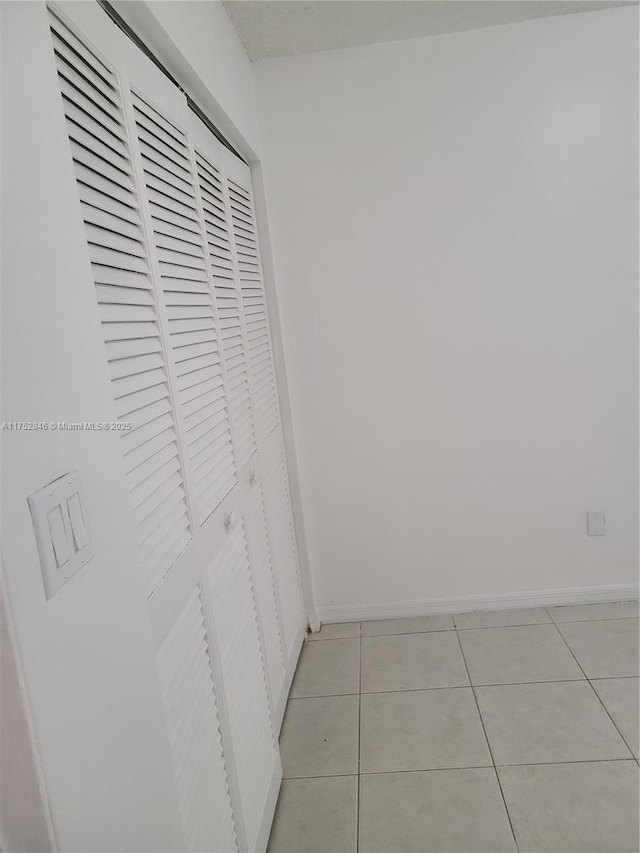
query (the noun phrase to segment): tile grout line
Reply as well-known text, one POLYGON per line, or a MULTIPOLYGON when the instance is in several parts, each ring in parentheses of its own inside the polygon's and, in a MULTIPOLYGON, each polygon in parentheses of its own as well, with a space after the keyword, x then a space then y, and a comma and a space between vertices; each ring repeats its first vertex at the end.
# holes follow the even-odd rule
POLYGON ((471 687, 479 717, 487 745, 495 775, 503 802, 505 809, 516 851, 519 851, 519 848, 511 816, 508 807, 500 778, 495 761, 492 748, 487 733, 484 721, 480 709, 475 688, 472 681, 457 627, 453 626, 469 681, 471 687))
MULTIPOLYGON (((578 683, 591 680, 585 677, 579 677, 570 679, 564 678, 516 682, 495 682, 476 684, 475 687, 498 687, 515 686, 531 684, 568 683, 578 683)), ((419 692, 445 690, 460 690, 469 689, 470 685, 452 685, 454 686, 409 688, 389 690, 368 691, 362 692, 362 695, 374 695, 395 693, 419 692)), ((344 696, 357 696, 359 693, 345 693, 331 694, 319 693, 306 696, 289 697, 287 702, 291 702, 321 698, 336 698, 344 696)), ((639 676, 603 676, 592 680, 596 681, 617 680, 635 680, 639 676)))
MULTIPOLYGON (((463 770, 490 769, 517 767, 536 767, 561 766, 601 763, 605 764, 618 763, 638 763, 634 756, 629 758, 603 759, 588 759, 569 761, 541 762, 523 762, 512 764, 502 764, 498 765, 490 764, 465 766, 416 768, 404 770, 379 770, 366 772, 360 775, 375 776, 422 773, 440 773, 455 772, 463 770)), ((283 781, 296 781, 322 778, 326 779, 353 778, 357 774, 349 773, 342 773, 338 774, 319 774, 311 776, 303 776, 283 777, 283 781)))
MULTIPOLYGON (((538 627, 546 625, 566 625, 592 623, 597 622, 630 621, 639 617, 616 617, 607 619, 569 620, 558 623, 551 619, 545 622, 525 623, 519 623, 511 625, 487 625, 468 627, 457 627, 419 631, 398 631, 381 634, 363 634, 362 638, 377 639, 392 636, 412 636, 426 634, 444 634, 453 632, 454 630, 463 631, 493 630, 498 629, 529 627, 538 627)), ((325 643, 359 639, 356 637, 330 637, 309 640, 306 642, 320 642, 325 643)))
MULTIPOLYGON (((556 623, 554 622, 555 627, 564 644, 582 673, 585 679, 610 720, 612 724, 627 748, 632 758, 638 761, 635 756, 626 739, 623 735, 609 711, 581 665, 556 623)), ((601 620, 604 621, 613 621, 611 620, 601 620)))
MULTIPOLYGON (((400 631, 382 634, 361 634, 357 637, 342 637, 310 638, 308 642, 330 641, 350 639, 357 639, 361 637, 368 637, 399 636, 422 633, 444 633, 453 631, 481 630, 496 628, 525 627, 532 627, 540 625, 556 624, 573 624, 589 622, 602 622, 639 619, 640 616, 619 616, 558 621, 554 620, 552 615, 548 613, 547 608, 542 607, 549 617, 550 622, 526 622, 509 625, 497 625, 466 627, 457 626, 454 621, 452 628, 428 629, 421 631, 400 631)), ((399 617, 409 619, 451 615, 452 619, 457 615, 468 615, 464 614, 429 614, 425 617, 399 617)), ((347 623, 325 623, 338 625, 347 623)), ((486 611, 477 611, 477 613, 483 613, 486 611)), ((370 620, 374 621, 388 621, 386 620, 370 620)), ((570 606, 581 606, 579 605, 566 605, 570 606)))
MULTIPOLYGON (((636 620, 640 617, 615 617, 604 619, 568 620, 557 622, 550 617, 549 621, 530 623, 522 623, 503 625, 486 625, 471 627, 457 627, 456 630, 465 632, 475 630, 509 629, 510 628, 533 627, 539 627, 551 625, 564 625, 585 624, 620 621, 631 621, 636 620)), ((420 632, 423 633, 442 633, 442 631, 438 632, 433 631, 429 632, 420 632)))
MULTIPOLYGON (((638 619, 640 618, 640 616, 618 616, 597 618, 585 619, 563 620, 557 620, 546 610, 553 624, 558 625, 566 625, 589 622, 603 622, 627 620, 638 619)), ((548 622, 543 624, 549 624, 548 622)))

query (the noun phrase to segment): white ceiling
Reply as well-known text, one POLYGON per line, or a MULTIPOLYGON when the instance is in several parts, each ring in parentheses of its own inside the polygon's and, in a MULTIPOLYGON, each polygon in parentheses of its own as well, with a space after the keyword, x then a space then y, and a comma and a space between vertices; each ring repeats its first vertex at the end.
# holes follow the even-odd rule
POLYGON ((622 5, 635 5, 636 0, 310 0, 224 0, 223 4, 250 59, 288 56, 319 51, 436 35, 558 15, 597 10, 622 5))

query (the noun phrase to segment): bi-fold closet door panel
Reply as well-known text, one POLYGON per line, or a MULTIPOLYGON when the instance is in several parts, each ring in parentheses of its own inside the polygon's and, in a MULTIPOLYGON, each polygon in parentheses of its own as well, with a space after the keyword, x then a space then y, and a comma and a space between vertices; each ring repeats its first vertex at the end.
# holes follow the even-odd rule
POLYGON ((150 588, 169 570, 192 538, 177 430, 168 380, 170 366, 164 352, 159 312, 155 291, 121 89, 115 69, 97 55, 63 21, 50 13, 51 30, 62 100, 75 172, 111 381, 111 390, 118 419, 132 426, 122 438, 121 446, 141 564, 150 588))
POLYGON ((176 794, 183 820, 185 850, 225 851, 264 848, 281 773, 276 737, 305 625, 273 361, 248 167, 224 147, 189 111, 184 97, 93 3, 63 3, 49 7, 52 40, 84 227, 117 419, 132 425, 120 439, 141 570, 147 582, 151 623, 157 649, 158 676, 174 763, 176 794))
POLYGON ((230 382, 231 417, 256 446, 246 458, 239 457, 241 479, 250 486, 250 496, 242 509, 249 547, 273 712, 279 725, 305 622, 293 521, 289 494, 275 373, 265 294, 260 261, 249 168, 217 141, 199 119, 192 115, 190 123, 213 276, 215 297, 220 318, 223 356, 228 372, 233 372, 230 382), (225 274, 230 261, 232 276, 225 274))

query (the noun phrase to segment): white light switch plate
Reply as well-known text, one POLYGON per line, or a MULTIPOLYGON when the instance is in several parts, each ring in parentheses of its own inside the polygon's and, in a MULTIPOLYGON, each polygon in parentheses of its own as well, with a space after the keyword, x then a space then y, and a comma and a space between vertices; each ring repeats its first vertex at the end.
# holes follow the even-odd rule
POLYGON ((60 587, 94 556, 79 472, 73 470, 30 496, 28 500, 34 526, 47 598, 51 598, 60 587))
POLYGON ((606 519, 604 511, 587 511, 587 530, 589 536, 602 536, 606 535, 606 519))

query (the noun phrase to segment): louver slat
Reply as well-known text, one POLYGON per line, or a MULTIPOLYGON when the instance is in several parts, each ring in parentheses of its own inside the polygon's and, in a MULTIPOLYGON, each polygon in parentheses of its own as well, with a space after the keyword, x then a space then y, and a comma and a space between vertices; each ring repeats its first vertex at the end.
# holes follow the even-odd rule
POLYGON ((264 460, 264 499, 269 540, 277 584, 280 611, 285 641, 287 661, 293 652, 304 623, 304 613, 295 536, 284 453, 281 446, 264 460))
POLYGON ((115 74, 50 9, 50 23, 73 161, 76 175, 118 419, 131 424, 131 431, 123 432, 121 440, 141 559, 152 592, 191 540, 180 457, 172 413, 157 314, 135 187, 118 84, 115 74))
POLYGON ((209 571, 209 591, 218 648, 221 659, 239 789, 250 849, 256 840, 276 760, 276 748, 272 730, 267 691, 245 535, 244 524, 239 524, 209 571))
POLYGON ((168 320, 171 353, 177 376, 177 395, 185 430, 185 452, 188 456, 194 489, 192 497, 199 523, 203 524, 237 482, 228 406, 224 390, 220 348, 220 337, 216 324, 213 299, 208 276, 203 237, 201 232, 190 159, 185 135, 134 92, 133 98, 136 126, 160 272, 163 298, 168 320))
POLYGON ((278 612, 277 600, 266 523, 263 497, 261 483, 255 483, 248 502, 245 515, 246 531, 250 556, 251 571, 261 623, 261 629, 266 667, 268 671, 272 713, 278 708, 285 677, 285 662, 278 612))
POLYGON ((179 800, 188 850, 215 853, 230 853, 238 848, 211 667, 200 589, 196 588, 159 651, 157 661, 165 708, 179 800))
POLYGON ((227 379, 227 388, 238 459, 238 466, 242 469, 256 449, 255 431, 251 407, 248 371, 248 360, 243 337, 241 314, 241 297, 235 283, 231 244, 226 215, 222 178, 216 167, 200 153, 196 151, 197 177, 205 224, 207 245, 217 310, 220 324, 221 344, 227 379))
POLYGON ((228 179, 228 186, 234 244, 239 274, 242 299, 242 305, 253 391, 253 404, 254 416, 261 442, 268 436, 279 423, 279 410, 265 296, 261 272, 255 221, 250 193, 235 182, 228 179))

